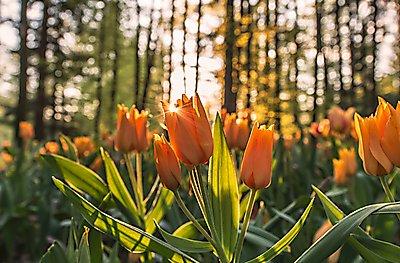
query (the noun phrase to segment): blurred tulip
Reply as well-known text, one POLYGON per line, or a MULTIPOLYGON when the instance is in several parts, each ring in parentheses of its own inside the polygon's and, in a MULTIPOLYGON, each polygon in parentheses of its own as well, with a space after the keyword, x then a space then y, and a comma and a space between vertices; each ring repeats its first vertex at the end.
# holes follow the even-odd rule
POLYGON ((149 147, 148 135, 147 124, 147 120, 148 114, 145 110, 140 113, 133 105, 130 110, 123 105, 118 105, 117 120, 117 130, 114 141, 116 150, 117 150, 123 153, 127 153, 132 151, 141 152, 145 150, 149 147))
POLYGON ((46 154, 48 153, 53 154, 57 154, 59 151, 59 146, 56 142, 50 141, 48 143, 47 141, 41 149, 40 147, 39 153, 42 154, 46 154))
MULTIPOLYGON (((333 227, 330 221, 328 220, 326 220, 322 225, 316 232, 313 239, 313 243, 314 243, 333 227)), ((335 263, 339 261, 340 253, 341 249, 340 247, 337 251, 332 254, 331 255, 327 260, 328 263, 335 263)))
POLYGON ((313 122, 310 127, 310 133, 315 137, 326 137, 329 135, 330 131, 330 122, 328 119, 324 119, 319 122, 320 123, 313 122))
POLYGON ((355 126, 358 138, 359 138, 359 155, 363 162, 364 170, 370 175, 382 176, 390 173, 393 169, 393 164, 383 150, 380 142, 380 138, 378 126, 378 122, 383 123, 382 121, 373 116, 364 118, 357 114, 355 114, 355 126))
POLYGON ((90 165, 90 169, 96 172, 100 171, 100 169, 102 165, 102 159, 99 155, 98 157, 96 157, 90 165))
POLYGON ((13 157, 12 155, 6 152, 0 152, 0 156, 3 161, 6 165, 8 165, 12 163, 14 158, 13 157))
POLYGON ((353 120, 353 116, 355 112, 355 108, 353 107, 348 108, 346 111, 341 108, 337 106, 333 106, 329 111, 328 114, 328 118, 330 122, 330 127, 332 131, 332 132, 336 132, 340 134, 349 134, 351 130, 353 120))
POLYGON ((160 137, 157 133, 154 136, 154 156, 156 164, 156 168, 159 175, 161 181, 165 187, 172 191, 176 190, 179 186, 181 182, 181 171, 179 162, 172 147, 167 141, 163 135, 160 137))
POLYGON ((273 139, 274 133, 273 129, 273 125, 267 129, 265 125, 259 126, 257 121, 253 126, 248 143, 245 150, 243 157, 241 168, 241 178, 244 183, 250 188, 255 189, 259 189, 267 187, 270 185, 271 181, 272 173, 271 175, 272 163, 273 139))
POLYGON ((213 142, 210 125, 203 106, 198 95, 197 94, 189 100, 184 94, 181 100, 179 99, 176 105, 170 105, 164 101, 162 103, 165 120, 171 144, 178 158, 185 164, 190 166, 208 162, 213 152, 213 142))
POLYGON ((78 153, 78 157, 81 158, 82 157, 86 157, 95 150, 95 146, 91 138, 86 136, 84 136, 74 137, 73 141, 76 147, 78 153))
POLYGON ((334 180, 335 184, 340 185, 344 185, 348 183, 349 177, 347 177, 347 170, 346 163, 344 160, 340 159, 333 159, 334 176, 334 180))
POLYGON ((350 177, 356 174, 357 170, 357 162, 354 148, 352 148, 348 149, 344 148, 339 150, 339 159, 344 161, 346 168, 346 176, 349 177, 350 177))
POLYGON ((250 135, 249 120, 246 118, 238 118, 236 114, 234 113, 232 114, 227 114, 225 118, 224 126, 224 130, 226 135, 227 143, 230 149, 233 149, 238 148, 236 149, 244 150, 246 146, 248 139, 250 135))
POLYGON ((23 121, 19 123, 19 136, 23 141, 27 141, 31 140, 35 136, 34 129, 31 123, 24 121, 23 121))

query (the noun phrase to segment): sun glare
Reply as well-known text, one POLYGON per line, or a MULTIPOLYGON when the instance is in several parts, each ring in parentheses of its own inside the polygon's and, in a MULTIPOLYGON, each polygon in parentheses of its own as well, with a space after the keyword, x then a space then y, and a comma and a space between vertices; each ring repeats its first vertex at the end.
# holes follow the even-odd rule
POLYGON ((178 109, 175 105, 171 104, 169 106, 169 111, 172 112, 177 112, 178 110, 178 109))

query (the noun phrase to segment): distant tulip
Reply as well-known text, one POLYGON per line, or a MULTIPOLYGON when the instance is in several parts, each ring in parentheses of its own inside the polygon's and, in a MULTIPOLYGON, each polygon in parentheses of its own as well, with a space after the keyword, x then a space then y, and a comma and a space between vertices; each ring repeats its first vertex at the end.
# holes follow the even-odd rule
POLYGON ((312 123, 310 129, 310 133, 315 137, 326 137, 329 135, 330 131, 330 122, 328 119, 324 119, 319 122, 320 123, 314 122, 312 123))
POLYGON ((34 129, 31 123, 30 123, 26 121, 23 121, 19 123, 19 137, 24 141, 28 141, 32 139, 35 135, 34 129))
POLYGON ((160 179, 164 186, 172 191, 176 190, 179 186, 181 182, 181 171, 179 162, 176 156, 174 151, 169 143, 168 143, 163 135, 160 137, 157 133, 154 136, 154 156, 156 164, 157 171, 160 177, 160 179))
POLYGON ((39 151, 40 154, 44 154, 48 153, 53 154, 57 154, 59 151, 59 146, 56 142, 52 141, 48 141, 50 142, 46 142, 42 148, 39 151))
POLYGON ((355 126, 356 130, 359 140, 359 155, 363 162, 364 170, 370 175, 382 176, 388 174, 393 170, 393 164, 383 150, 381 145, 379 132, 378 125, 378 119, 374 116, 363 118, 356 114, 355 115, 355 126))
POLYGON ((227 141, 229 148, 233 149, 238 148, 236 149, 244 150, 246 146, 248 139, 250 135, 249 121, 248 118, 240 118, 234 113, 232 114, 227 114, 225 118, 224 125, 224 129, 227 141))
POLYGON ((147 125, 147 116, 148 114, 145 110, 140 113, 133 105, 130 110, 123 105, 118 105, 117 120, 117 130, 114 143, 117 150, 123 153, 133 152, 131 151, 141 152, 145 150, 149 147, 149 143, 147 125))
POLYGON ((241 166, 241 178, 244 183, 250 188, 255 189, 259 189, 264 188, 269 186, 271 182, 272 172, 272 162, 273 158, 272 154, 274 139, 273 140, 274 135, 273 126, 271 126, 267 129, 265 125, 259 126, 257 122, 253 126, 248 143, 245 150, 241 166))
POLYGON ((93 141, 90 137, 86 136, 81 136, 73 138, 73 141, 77 149, 78 155, 81 159, 81 157, 86 157, 95 150, 95 145, 93 141))
POLYGON ((203 163, 207 163, 213 152, 213 142, 210 125, 203 106, 198 95, 197 94, 189 100, 184 94, 181 100, 179 99, 176 105, 170 105, 164 101, 162 102, 165 120, 171 144, 178 158, 185 164, 189 166, 197 165, 203 163))
POLYGON ((357 162, 354 148, 352 148, 348 149, 344 148, 339 150, 339 159, 344 161, 346 168, 346 176, 349 177, 350 177, 356 174, 357 170, 357 162))
POLYGON ((338 185, 344 185, 348 182, 349 178, 348 176, 347 178, 347 170, 346 163, 344 160, 340 159, 335 159, 333 160, 334 176, 334 182, 338 185))
POLYGON ((341 134, 347 134, 351 132, 351 128, 353 120, 353 116, 355 112, 355 108, 351 107, 346 110, 346 111, 336 105, 329 110, 328 114, 328 118, 330 122, 330 126, 332 131, 341 134))

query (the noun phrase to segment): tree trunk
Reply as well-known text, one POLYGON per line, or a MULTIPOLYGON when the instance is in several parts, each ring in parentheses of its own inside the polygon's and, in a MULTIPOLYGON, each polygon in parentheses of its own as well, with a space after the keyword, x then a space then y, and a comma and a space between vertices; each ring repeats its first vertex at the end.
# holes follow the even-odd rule
POLYGON ((226 9, 227 13, 226 20, 227 18, 226 43, 225 57, 226 61, 225 75, 224 92, 224 108, 228 111, 226 112, 232 113, 236 111, 237 89, 236 92, 233 88, 233 81, 232 77, 233 67, 233 53, 235 38, 234 27, 233 0, 228 0, 226 9))
POLYGON ((113 65, 113 77, 111 87, 111 93, 110 95, 111 99, 109 111, 111 121, 110 126, 111 127, 112 127, 115 119, 115 111, 117 95, 119 83, 119 74, 118 76, 119 62, 120 57, 119 50, 120 47, 119 42, 119 37, 120 33, 119 28, 120 13, 119 0, 115 1, 115 23, 116 27, 114 31, 114 37, 113 41, 114 49, 114 56, 115 54, 113 65))
POLYGON ((138 22, 136 35, 134 39, 135 52, 134 55, 134 84, 134 88, 133 103, 136 104, 138 103, 139 92, 140 88, 140 66, 139 45, 139 38, 141 30, 141 25, 140 27, 139 19, 141 11, 141 9, 138 3, 136 1, 137 18, 138 22))
POLYGON ((48 40, 47 29, 48 29, 47 22, 49 16, 48 14, 49 0, 43 0, 43 18, 41 31, 40 36, 40 44, 39 48, 38 53, 40 59, 38 68, 39 76, 37 93, 35 109, 35 135, 38 140, 43 140, 45 137, 45 131, 43 115, 44 109, 46 105, 46 94, 45 83, 47 75, 47 66, 46 57, 45 52, 46 54, 48 40))
POLYGON ((198 11, 198 16, 197 35, 197 41, 196 60, 196 70, 195 89, 196 94, 198 89, 199 75, 199 61, 201 49, 200 46, 201 37, 200 39, 200 30, 202 11, 202 4, 201 0, 199 0, 198 11))
POLYGON ((28 57, 28 50, 26 45, 28 24, 27 21, 27 8, 28 0, 21 0, 20 17, 19 34, 20 38, 19 59, 20 64, 19 81, 19 95, 18 102, 16 110, 15 127, 15 137, 18 144, 21 146, 22 142, 19 137, 19 122, 26 120, 27 100, 27 79, 28 57))

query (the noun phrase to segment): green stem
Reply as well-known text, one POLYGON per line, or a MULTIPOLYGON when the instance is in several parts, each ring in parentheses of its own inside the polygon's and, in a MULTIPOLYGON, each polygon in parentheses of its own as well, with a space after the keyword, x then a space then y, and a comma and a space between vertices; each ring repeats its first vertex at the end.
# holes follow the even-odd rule
POLYGON ((131 182, 135 200, 138 208, 139 217, 144 218, 144 214, 142 210, 142 207, 140 199, 138 193, 137 188, 138 190, 134 169, 129 154, 124 154, 124 157, 126 164, 129 176, 131 182))
MULTIPOLYGON (((386 195, 390 202, 396 202, 396 201, 391 191, 387 181, 387 176, 380 176, 379 178, 382 186, 386 195)), ((400 223, 400 214, 396 213, 396 216, 400 223)))
POLYGON ((141 203, 142 206, 143 204, 143 190, 142 173, 142 157, 141 153, 137 153, 135 154, 136 158, 136 167, 137 183, 138 195, 140 199, 141 203))
POLYGON ((249 225, 252 212, 256 198, 256 195, 258 190, 252 189, 250 191, 250 196, 246 210, 244 219, 242 225, 242 226, 238 240, 235 251, 235 255, 234 262, 239 262, 244 241, 245 235, 247 231, 249 225))
POLYGON ((186 206, 179 193, 178 190, 175 190, 174 193, 176 201, 178 205, 186 216, 193 224, 196 228, 212 245, 215 249, 219 257, 220 261, 224 263, 228 263, 229 262, 221 246, 216 243, 208 233, 200 224, 186 206))

